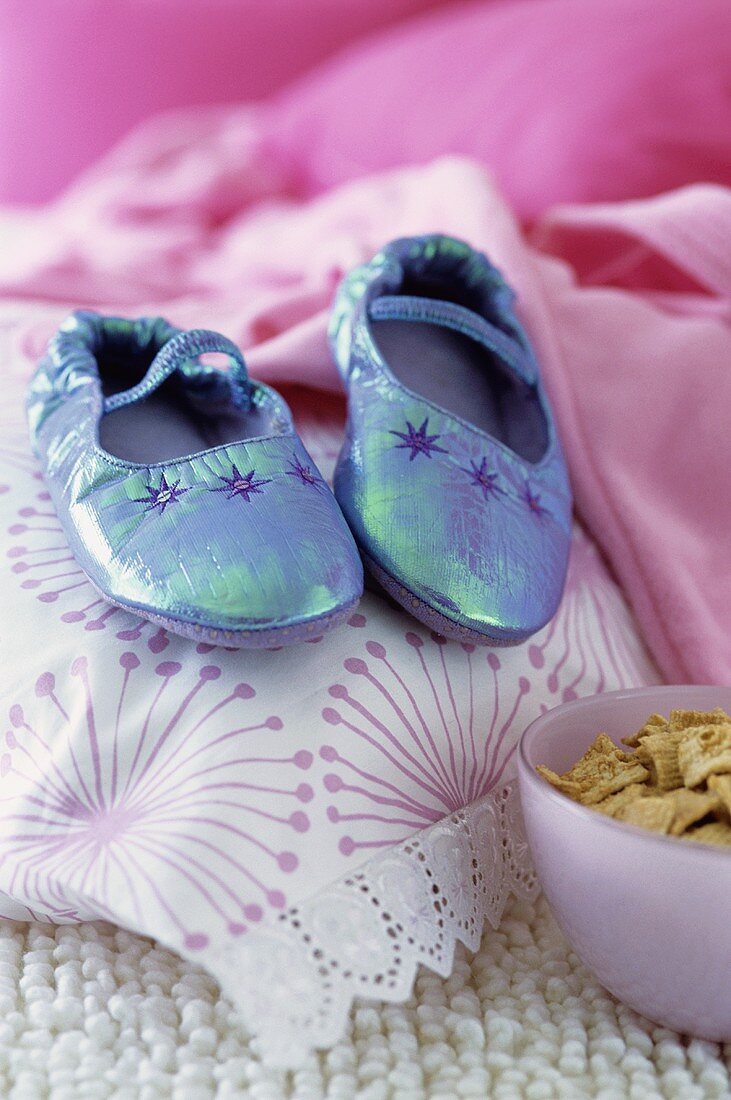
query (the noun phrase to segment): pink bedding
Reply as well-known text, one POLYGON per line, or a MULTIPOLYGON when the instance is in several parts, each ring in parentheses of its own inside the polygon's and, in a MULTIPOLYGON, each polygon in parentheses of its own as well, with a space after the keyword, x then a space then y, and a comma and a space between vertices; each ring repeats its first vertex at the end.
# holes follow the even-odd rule
POLYGON ((715 0, 690 5, 667 0, 660 26, 656 4, 641 0, 584 4, 573 0, 467 5, 457 20, 442 15, 335 65, 276 102, 259 108, 223 108, 161 119, 140 130, 57 204, 36 216, 6 215, 0 281, 4 296, 58 301, 60 314, 79 303, 120 310, 160 310, 181 324, 220 328, 245 346, 253 372, 273 380, 337 386, 324 338, 328 304, 339 275, 392 236, 436 229, 461 235, 487 251, 518 288, 525 320, 537 344, 556 406, 580 511, 626 589, 655 656, 669 680, 728 682, 731 677, 731 575, 726 564, 731 526, 731 437, 726 427, 731 398, 731 272, 726 254, 731 219, 731 141, 727 132, 731 8, 715 0), (487 159, 529 233, 521 230, 503 195, 476 161, 487 159), (700 178, 715 178, 717 185, 680 188, 657 199, 631 200, 700 178), (422 167, 397 168, 329 187, 405 160, 427 162, 422 167), (431 159, 453 147, 472 156, 431 159))
POLYGON ((40 202, 49 200, 131 128, 153 112, 182 106, 234 102, 265 97, 351 40, 436 5, 441 0, 1 0, 0 19, 0 202, 40 202))
POLYGON ((723 0, 496 0, 450 6, 354 48, 284 92, 271 136, 299 185, 315 191, 374 171, 453 152, 473 157, 491 169, 502 191, 521 219, 533 219, 555 202, 591 202, 643 197, 703 179, 731 185, 730 90, 731 54, 731 6, 723 0))

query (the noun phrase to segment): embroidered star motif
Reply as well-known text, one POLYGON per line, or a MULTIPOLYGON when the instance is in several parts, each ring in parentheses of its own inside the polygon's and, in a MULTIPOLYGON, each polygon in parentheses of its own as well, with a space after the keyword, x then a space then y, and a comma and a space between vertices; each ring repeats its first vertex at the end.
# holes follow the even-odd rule
POLYGON ((483 457, 479 466, 475 461, 470 460, 471 465, 471 469, 460 467, 461 471, 467 474, 471 481, 472 485, 479 487, 482 491, 484 500, 487 500, 491 494, 501 494, 504 491, 497 485, 498 473, 487 471, 487 457, 483 457))
POLYGON ((144 498, 134 498, 134 502, 146 504, 145 512, 159 509, 160 514, 164 513, 166 507, 178 501, 183 494, 189 491, 189 487, 179 489, 180 478, 171 485, 162 473, 159 488, 149 484, 145 486, 148 496, 144 498))
POLYGON ((257 480, 254 468, 245 475, 241 474, 236 466, 232 464, 230 477, 217 475, 223 484, 212 491, 227 493, 227 499, 230 500, 237 496, 241 496, 248 503, 252 494, 259 494, 263 492, 261 486, 269 484, 272 479, 263 479, 257 480))
POLYGON ((523 494, 523 498, 529 509, 538 519, 548 514, 548 510, 540 503, 540 495, 532 491, 529 485, 526 484, 523 494))
POLYGON ((308 465, 303 465, 300 461, 297 455, 293 455, 293 459, 290 463, 290 468, 286 471, 287 475, 298 478, 302 484, 313 486, 319 490, 320 487, 323 483, 322 478, 308 465))
POLYGON ((435 441, 441 437, 437 434, 427 435, 428 419, 426 417, 418 431, 410 421, 406 420, 407 432, 401 432, 392 430, 388 433, 399 437, 403 442, 394 446, 395 449, 410 449, 409 461, 413 461, 418 454, 423 454, 427 457, 431 457, 432 452, 449 453, 443 448, 436 445, 435 441))

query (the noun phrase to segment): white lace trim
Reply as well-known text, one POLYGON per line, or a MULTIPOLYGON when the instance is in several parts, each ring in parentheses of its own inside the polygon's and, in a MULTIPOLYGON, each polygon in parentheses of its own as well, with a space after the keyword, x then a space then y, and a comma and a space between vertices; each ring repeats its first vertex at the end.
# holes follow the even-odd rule
POLYGON ((314 1048, 329 1047, 341 1037, 352 1001, 359 996, 399 1003, 409 997, 419 963, 446 977, 450 972, 456 940, 476 950, 486 920, 496 929, 510 894, 531 898, 538 891, 522 824, 516 781, 511 781, 460 811, 423 830, 405 842, 380 854, 304 903, 286 910, 273 924, 223 948, 210 960, 210 967, 242 1013, 245 1025, 257 1038, 259 1051, 269 1064, 296 1069, 314 1048))

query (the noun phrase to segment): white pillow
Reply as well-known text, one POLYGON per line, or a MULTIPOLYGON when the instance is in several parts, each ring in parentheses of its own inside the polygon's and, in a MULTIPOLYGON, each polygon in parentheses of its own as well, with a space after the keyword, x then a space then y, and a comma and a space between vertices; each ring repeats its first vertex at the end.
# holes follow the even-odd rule
MULTIPOLYGON (((565 597, 554 621, 525 645, 501 651, 441 640, 382 597, 368 592, 348 624, 320 640, 277 651, 232 651, 183 640, 100 600, 71 557, 26 442, 20 379, 10 366, 0 468, 0 516, 7 543, 0 576, 5 637, 2 706, 8 722, 0 763, 0 907, 7 916, 69 921, 103 918, 152 936, 207 965, 286 1062, 301 1046, 334 1038, 350 997, 359 989, 394 997, 408 995, 409 967, 393 970, 393 947, 447 969, 454 935, 473 943, 485 913, 497 915, 507 889, 499 826, 485 825, 485 802, 512 777, 516 741, 530 719, 561 700, 658 679, 623 598, 589 539, 577 528, 565 597), (360 903, 367 920, 380 920, 372 953, 353 915, 360 903), (379 898, 368 885, 368 859, 386 854, 392 862, 378 865, 379 898), (422 882, 403 872, 402 859, 423 862, 422 882), (296 914, 317 912, 306 933, 296 914)), ((322 398, 298 401, 298 427, 323 472, 330 475, 342 428, 322 398)))

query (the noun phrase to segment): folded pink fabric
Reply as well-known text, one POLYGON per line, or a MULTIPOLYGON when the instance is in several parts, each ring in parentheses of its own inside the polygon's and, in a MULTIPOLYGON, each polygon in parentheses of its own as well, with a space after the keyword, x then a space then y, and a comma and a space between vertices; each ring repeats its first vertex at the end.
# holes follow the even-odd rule
POLYGON ((625 587, 658 661, 669 679, 730 682, 731 673, 731 572, 726 565, 731 527, 731 438, 726 421, 731 402, 731 275, 727 256, 731 227, 729 119, 731 108, 731 7, 723 0, 665 0, 660 19, 656 0, 508 0, 499 3, 453 4, 351 51, 259 108, 217 108, 160 117, 132 136, 52 207, 34 215, 1 214, 0 295, 59 303, 59 314, 79 304, 126 312, 162 311, 181 324, 219 328, 245 346, 252 370, 275 381, 337 387, 325 340, 328 305, 340 275, 394 236, 439 230, 454 233, 485 249, 518 288, 527 325, 537 343, 557 411, 580 509, 625 587), (532 224, 531 237, 523 236, 508 207, 477 163, 488 164, 520 221, 532 224), (425 165, 359 176, 409 161, 425 165), (700 178, 715 180, 719 186, 680 186, 700 178), (472 158, 432 159, 454 151, 472 158))
POLYGON ((162 125, 132 141, 60 206, 21 222, 5 217, 7 248, 0 256, 0 292, 6 297, 54 298, 62 315, 70 307, 91 303, 108 310, 165 312, 175 323, 219 328, 244 346, 253 372, 270 380, 336 388, 337 384, 324 333, 333 288, 344 270, 373 253, 392 236, 439 230, 463 237, 487 251, 517 288, 525 322, 537 345, 566 447, 579 511, 603 547, 638 614, 645 636, 670 681, 731 681, 731 573, 727 565, 731 512, 731 435, 726 427, 731 400, 731 270, 723 249, 731 234, 731 192, 719 187, 693 187, 650 201, 556 209, 539 222, 532 241, 525 239, 504 200, 479 165, 461 158, 443 158, 428 166, 390 171, 343 186, 317 199, 297 200, 287 197, 287 184, 266 151, 266 123, 256 114, 234 121, 241 140, 234 160, 224 118, 188 121, 185 141, 162 125))
POLYGON ((539 230, 542 246, 572 264, 573 272, 544 260, 540 265, 554 342, 549 357, 551 379, 580 511, 601 542, 632 602, 655 656, 669 680, 731 683, 731 493, 727 490, 731 468, 731 253, 731 190, 699 185, 651 200, 607 206, 561 208, 548 215, 539 230))

